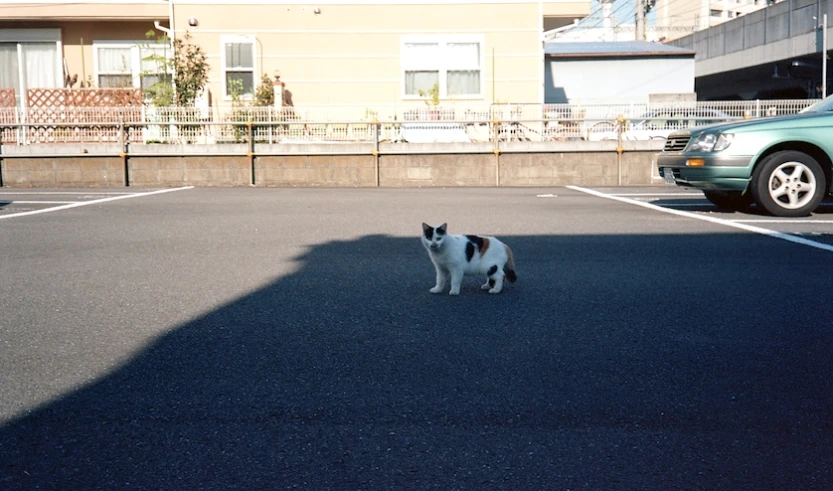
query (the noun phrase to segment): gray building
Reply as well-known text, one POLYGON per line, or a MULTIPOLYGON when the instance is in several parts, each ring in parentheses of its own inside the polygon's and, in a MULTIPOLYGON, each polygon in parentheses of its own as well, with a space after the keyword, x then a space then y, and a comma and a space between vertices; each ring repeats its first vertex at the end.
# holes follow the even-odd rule
POLYGON ((670 44, 696 52, 695 87, 699 100, 756 99, 796 99, 815 98, 830 93, 831 71, 827 69, 826 86, 822 88, 823 64, 829 64, 828 38, 833 26, 833 3, 828 0, 793 0, 783 1, 708 29, 671 41, 670 44))

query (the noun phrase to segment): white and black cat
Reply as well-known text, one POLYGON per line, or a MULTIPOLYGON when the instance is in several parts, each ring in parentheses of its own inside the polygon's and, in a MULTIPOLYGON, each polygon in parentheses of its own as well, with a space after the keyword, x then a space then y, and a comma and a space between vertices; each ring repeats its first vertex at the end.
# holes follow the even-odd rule
POLYGON ((517 279, 512 250, 505 244, 494 237, 482 237, 471 235, 447 235, 447 223, 442 224, 438 227, 433 227, 423 222, 422 242, 427 250, 436 270, 436 285, 430 289, 430 293, 439 293, 444 290, 447 280, 451 282, 450 295, 459 295, 462 279, 465 274, 484 274, 488 279, 480 288, 496 294, 502 290, 504 279, 514 283, 517 279))

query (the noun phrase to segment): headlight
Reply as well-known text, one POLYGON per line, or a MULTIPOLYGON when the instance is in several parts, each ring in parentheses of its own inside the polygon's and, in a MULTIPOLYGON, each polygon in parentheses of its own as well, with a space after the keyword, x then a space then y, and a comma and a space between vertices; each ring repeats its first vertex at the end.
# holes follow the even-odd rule
POLYGON ((727 148, 733 140, 734 136, 733 134, 726 134, 704 133, 700 135, 689 144, 687 151, 694 152, 714 152, 721 151, 727 148))

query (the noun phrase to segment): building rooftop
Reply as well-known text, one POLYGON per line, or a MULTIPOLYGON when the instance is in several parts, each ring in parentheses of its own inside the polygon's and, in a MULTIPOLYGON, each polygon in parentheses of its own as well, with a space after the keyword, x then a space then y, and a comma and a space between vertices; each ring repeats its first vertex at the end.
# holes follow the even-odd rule
POLYGON ((658 43, 643 41, 604 41, 600 42, 546 42, 544 50, 546 55, 552 57, 566 58, 587 57, 622 57, 671 56, 694 56, 696 52, 674 46, 658 43))

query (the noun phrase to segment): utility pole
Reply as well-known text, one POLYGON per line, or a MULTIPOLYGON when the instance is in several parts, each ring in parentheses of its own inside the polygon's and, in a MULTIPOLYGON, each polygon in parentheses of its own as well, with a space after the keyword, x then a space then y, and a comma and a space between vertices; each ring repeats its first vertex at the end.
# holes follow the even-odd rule
POLYGON ((818 88, 822 99, 827 96, 827 65, 828 61, 827 32, 827 14, 825 14, 820 17, 813 17, 813 20, 817 22, 816 29, 816 45, 822 56, 821 63, 821 79, 818 88))
POLYGON ((636 20, 635 24, 636 34, 636 40, 646 40, 646 15, 655 7, 657 0, 636 0, 636 20))
POLYGON ((636 0, 636 4, 635 13, 636 17, 635 21, 636 31, 635 39, 639 41, 645 40, 645 28, 646 0, 636 0))
POLYGON ((827 95, 827 14, 822 15, 821 28, 821 98, 824 99, 827 95))

